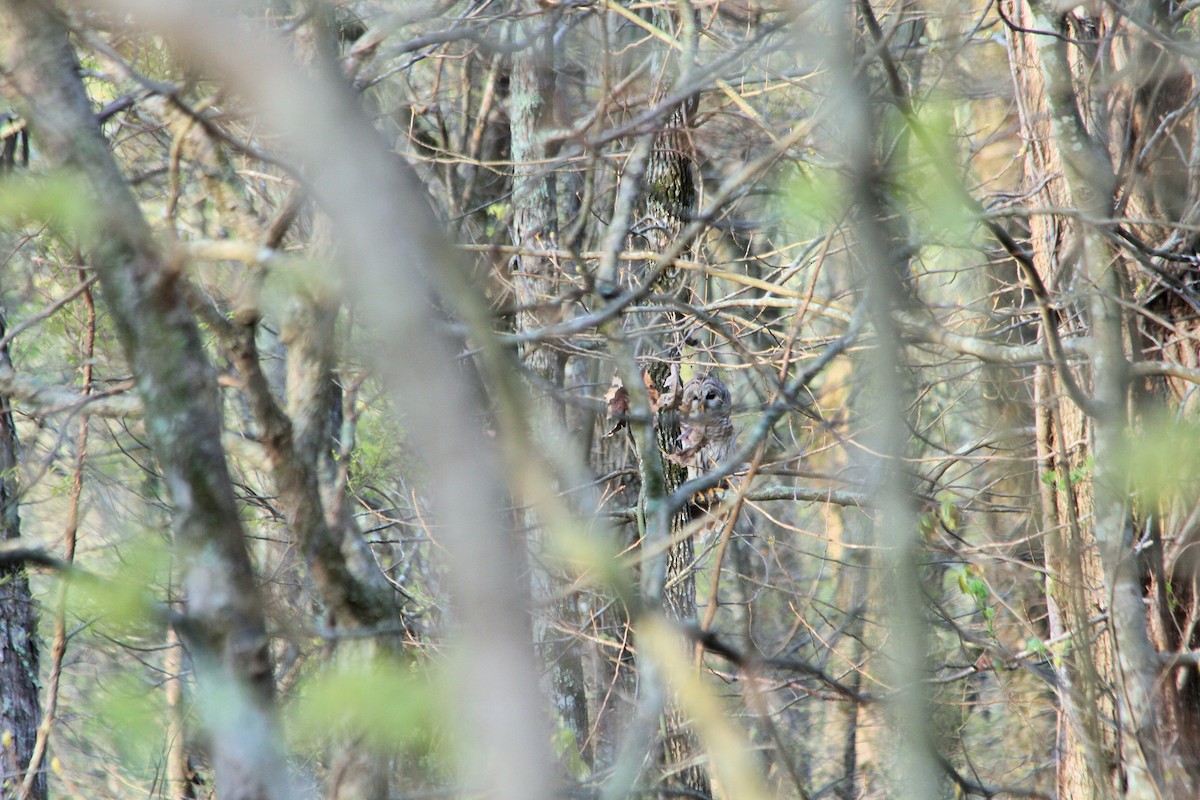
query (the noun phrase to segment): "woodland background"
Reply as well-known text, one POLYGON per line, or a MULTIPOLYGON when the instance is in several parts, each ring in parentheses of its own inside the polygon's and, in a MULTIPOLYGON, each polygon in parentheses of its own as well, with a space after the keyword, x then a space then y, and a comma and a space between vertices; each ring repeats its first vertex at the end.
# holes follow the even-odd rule
POLYGON ((0 186, 0 394, 0 797, 225 798, 625 797, 828 798, 890 797, 1187 798, 1200 794, 1200 430, 1197 426, 1200 236, 1200 40, 1194 2, 1019 0, 437 0, 202 2, 191 0, 0 1, 3 182, 0 186), (689 483, 673 461, 679 416, 663 399, 674 384, 709 372, 730 388, 739 447, 717 470, 689 483))

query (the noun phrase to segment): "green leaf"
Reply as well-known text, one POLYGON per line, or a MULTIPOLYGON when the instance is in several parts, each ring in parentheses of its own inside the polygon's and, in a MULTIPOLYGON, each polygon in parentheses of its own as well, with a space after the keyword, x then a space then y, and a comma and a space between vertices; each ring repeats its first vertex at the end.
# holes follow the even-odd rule
POLYGON ((161 630, 163 622, 156 606, 163 596, 159 589, 168 583, 171 566, 171 556, 161 537, 141 536, 132 544, 120 550, 120 556, 115 571, 97 581, 76 581, 69 596, 72 612, 85 619, 94 620, 96 629, 103 635, 111 637, 123 637, 154 634, 161 630))
POLYGON ((97 687, 90 700, 96 715, 80 715, 90 725, 96 725, 94 736, 105 737, 111 732, 120 731, 111 740, 123 768, 136 775, 147 777, 153 775, 156 760, 160 756, 166 717, 164 702, 165 695, 140 680, 131 672, 111 672, 97 687))
POLYGON ((556 753, 573 778, 579 781, 583 781, 590 777, 591 771, 587 764, 581 759, 579 744, 574 731, 560 719, 557 724, 554 736, 554 745, 556 753))
POLYGON ((781 193, 784 200, 783 215, 795 227, 796 235, 803 236, 816 235, 824 226, 844 213, 846 192, 841 177, 833 170, 811 164, 802 164, 790 175, 784 178, 781 193))
POLYGON ((947 531, 956 532, 960 523, 960 515, 957 507, 948 501, 944 501, 940 506, 939 511, 940 521, 947 531))
POLYGON ((425 671, 401 662, 378 659, 371 663, 351 667, 331 667, 306 680, 288 709, 290 728, 301 742, 318 744, 331 734, 344 734, 361 740, 367 746, 389 751, 399 748, 424 754, 432 748, 442 710, 442 692, 425 671))
MULTIPOLYGON (((1179 421, 1165 415, 1147 420, 1139 429, 1127 431, 1118 456, 1130 490, 1140 500, 1150 503, 1176 499, 1193 500, 1200 497, 1200 425, 1179 421)), ((1090 470, 1091 466, 1085 463, 1084 470, 1090 470)))
POLYGON ((3 179, 0 183, 0 223, 12 227, 34 224, 47 224, 61 235, 76 233, 85 235, 95 221, 91 189, 82 177, 65 171, 43 176, 22 175, 3 179))

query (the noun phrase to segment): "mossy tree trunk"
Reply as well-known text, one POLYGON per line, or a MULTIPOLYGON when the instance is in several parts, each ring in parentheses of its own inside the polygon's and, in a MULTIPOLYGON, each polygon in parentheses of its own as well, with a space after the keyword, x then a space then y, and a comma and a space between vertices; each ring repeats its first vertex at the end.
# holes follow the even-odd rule
MULTIPOLYGON (((512 55, 509 67, 509 139, 513 164, 512 189, 512 241, 520 250, 510 262, 518 307, 517 332, 532 332, 553 323, 564 275, 556 261, 537 252, 556 248, 558 229, 558 175, 551 163, 555 148, 546 142, 546 134, 555 124, 557 97, 554 28, 542 30, 555 16, 540 13, 537 2, 521 3, 522 10, 531 13, 517 32, 518 38, 532 41, 512 55)), ((592 765, 587 684, 579 638, 563 632, 581 628, 578 593, 562 591, 570 581, 555 564, 543 519, 529 506, 520 511, 528 545, 530 582, 535 606, 534 635, 546 673, 545 687, 555 710, 567 772, 577 772, 592 765)), ((534 379, 530 385, 531 406, 524 411, 537 450, 563 446, 563 439, 554 433, 567 429, 561 398, 567 356, 552 342, 536 342, 521 348, 521 360, 534 379)))

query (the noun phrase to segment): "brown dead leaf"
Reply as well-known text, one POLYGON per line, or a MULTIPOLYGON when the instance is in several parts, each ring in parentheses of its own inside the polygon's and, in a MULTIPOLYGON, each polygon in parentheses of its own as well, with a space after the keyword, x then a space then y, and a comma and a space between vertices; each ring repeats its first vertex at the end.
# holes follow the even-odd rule
POLYGON ((679 377, 679 364, 672 365, 670 374, 667 378, 662 392, 654 388, 647 373, 643 373, 644 378, 651 395, 652 409, 656 412, 678 408, 682 395, 682 384, 679 377))
POLYGON ((643 382, 648 392, 651 409, 657 411, 660 406, 660 392, 655 386, 651 377, 645 370, 642 373, 643 382))
POLYGON ((629 397, 628 392, 619 376, 614 374, 611 384, 604 397, 607 407, 606 418, 612 427, 606 432, 605 437, 613 435, 625 426, 629 410, 629 397))

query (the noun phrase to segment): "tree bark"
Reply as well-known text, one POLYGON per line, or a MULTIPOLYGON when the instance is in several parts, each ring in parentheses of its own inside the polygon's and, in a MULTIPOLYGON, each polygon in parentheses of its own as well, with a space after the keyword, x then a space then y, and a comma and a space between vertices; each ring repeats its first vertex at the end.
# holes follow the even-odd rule
MULTIPOLYGON (((38 726, 41 720, 39 693, 39 645, 37 637, 37 614, 24 564, 0 564, 0 737, 0 794, 2 798, 26 797, 30 800, 46 800, 47 782, 44 768, 36 772, 26 795, 21 790, 26 769, 34 752, 38 726)), ((0 394, 0 542, 20 539, 18 467, 18 443, 10 397, 0 394)), ((8 350, 5 346, 0 352, 0 361, 10 367, 8 350)), ((0 339, 7 330, 6 321, 0 316, 0 339)))
POLYGON ((1029 142, 1025 182, 1036 189, 1031 204, 1079 208, 1082 220, 1031 214, 1031 250, 1042 285, 1054 288, 1075 283, 1087 296, 1056 316, 1059 339, 1083 324, 1093 339, 1090 357, 1091 398, 1084 395, 1066 364, 1051 364, 1038 379, 1039 461, 1055 488, 1043 490, 1044 518, 1054 526, 1047 551, 1052 635, 1070 634, 1074 646, 1060 673, 1061 714, 1057 784, 1061 798, 1186 796, 1195 793, 1185 770, 1178 769, 1180 737, 1163 734, 1164 692, 1148 617, 1142 558, 1134 549, 1132 511, 1129 507, 1119 448, 1129 426, 1129 345, 1123 307, 1131 303, 1126 261, 1110 244, 1101 226, 1117 213, 1115 196, 1128 203, 1147 203, 1140 190, 1121 189, 1115 165, 1143 146, 1123 133, 1153 121, 1130 121, 1138 103, 1122 100, 1130 89, 1092 82, 1113 79, 1122 71, 1136 84, 1139 39, 1115 10, 1063 11, 1049 3, 1003 4, 1009 19, 1010 58, 1019 96, 1022 124, 1029 142), (1125 34, 1132 64, 1120 65, 1115 40, 1125 34))
MULTIPOLYGON (((1038 460, 1041 471, 1058 479, 1042 483, 1043 521, 1055 531, 1048 542, 1046 567, 1054 577, 1047 591, 1052 637, 1076 633, 1068 663, 1060 671, 1058 760, 1057 789, 1062 800, 1104 796, 1113 771, 1112 741, 1100 723, 1103 716, 1113 717, 1111 705, 1101 691, 1101 677, 1109 672, 1107 660, 1101 656, 1107 650, 1107 634, 1093 637, 1091 620, 1100 616, 1103 600, 1086 596, 1086 589, 1098 576, 1098 564, 1082 538, 1079 519, 1091 511, 1091 491, 1068 478, 1083 468, 1084 455, 1063 445, 1085 440, 1083 412, 1068 401, 1058 399, 1062 390, 1054 366, 1040 368, 1037 380, 1038 460)), ((1009 28, 1010 55, 1023 131, 1030 145, 1025 164, 1025 184, 1042 187, 1033 202, 1067 206, 1071 200, 1051 130, 1037 37, 1030 33, 1009 28)), ((1031 255, 1042 281, 1052 288, 1059 279, 1060 257, 1070 249, 1071 225, 1058 215, 1031 215, 1030 222, 1031 255)), ((1033 19, 1025 2, 1006 3, 1006 11, 1017 25, 1032 31, 1033 19)))
MULTIPOLYGON (((639 223, 650 250, 658 252, 664 251, 695 211, 697 198, 693 172, 690 126, 698 98, 692 97, 675 109, 655 141, 647 164, 639 223)), ((670 696, 664 710, 663 763, 668 775, 663 783, 669 792, 673 786, 706 796, 712 793, 708 768, 699 762, 704 750, 677 698, 670 696)), ((670 535, 674 543, 668 548, 664 584, 662 591, 663 609, 669 619, 694 624, 697 614, 694 541, 692 535, 684 535, 693 518, 695 507, 690 503, 670 519, 670 535)), ((667 459, 679 446, 680 424, 676 408, 659 412, 656 424, 658 453, 665 481, 664 490, 668 497, 688 478, 686 468, 667 459)), ((671 384, 678 379, 678 365, 674 369, 664 360, 656 360, 647 371, 660 396, 672 391, 681 392, 683 387, 671 384)), ((673 266, 662 278, 664 292, 678 291, 684 276, 673 266)), ((659 344, 676 361, 682 348, 677 341, 659 344)))
MULTIPOLYGON (((533 32, 545 23, 536 3, 526 1, 521 8, 530 15, 518 36, 535 37, 531 44, 512 55, 509 80, 510 145, 513 164, 513 244, 522 249, 543 250, 556 248, 558 228, 556 171, 550 163, 552 153, 544 134, 554 125, 556 96, 554 30, 537 35, 533 32)), ((561 592, 568 582, 550 567, 544 523, 533 508, 525 508, 522 512, 529 547, 531 587, 536 606, 547 610, 534 618, 534 636, 547 669, 548 691, 559 720, 579 748, 578 757, 591 767, 589 711, 580 642, 563 631, 580 627, 577 592, 561 592)), ((537 343, 523 347, 522 361, 543 383, 531 390, 532 406, 526 410, 536 449, 557 446, 551 430, 565 431, 566 421, 558 396, 564 385, 565 355, 550 343, 537 343)), ((552 322, 563 274, 550 258, 522 253, 512 259, 513 279, 519 311, 516 325, 518 332, 538 330, 552 322)))

